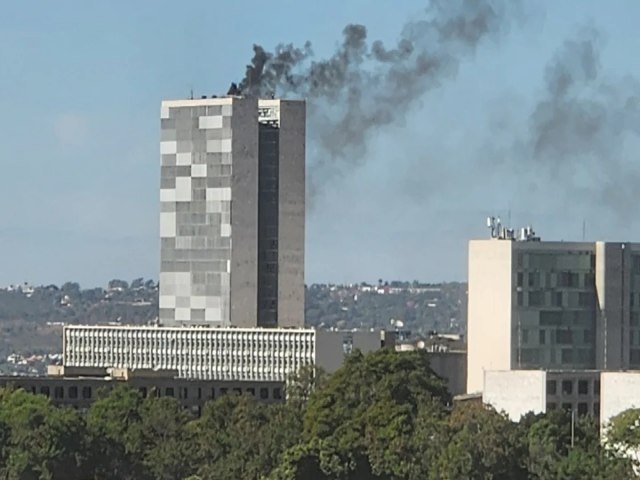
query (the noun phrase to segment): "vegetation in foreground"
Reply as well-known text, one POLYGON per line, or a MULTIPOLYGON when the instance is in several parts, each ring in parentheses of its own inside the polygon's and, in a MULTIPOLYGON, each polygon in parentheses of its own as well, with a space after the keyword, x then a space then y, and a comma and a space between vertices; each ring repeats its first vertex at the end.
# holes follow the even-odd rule
MULTIPOLYGON (((635 479, 630 461, 600 445, 598 427, 589 419, 577 420, 572 447, 570 418, 562 412, 527 416, 515 424, 501 414, 477 404, 462 404, 450 409, 450 397, 441 380, 434 375, 423 352, 400 353, 381 351, 369 355, 351 354, 343 368, 328 378, 303 371, 290 388, 290 398, 285 405, 264 405, 246 397, 227 396, 208 403, 199 419, 193 418, 171 398, 140 398, 136 391, 118 387, 95 403, 84 415, 71 409, 52 407, 45 398, 17 390, 0 390, 0 479, 14 480, 49 479, 143 480, 252 479, 340 479, 422 479, 549 479, 635 479)), ((624 413, 611 432, 618 445, 637 446, 640 438, 634 428, 640 416, 638 410, 624 413)))

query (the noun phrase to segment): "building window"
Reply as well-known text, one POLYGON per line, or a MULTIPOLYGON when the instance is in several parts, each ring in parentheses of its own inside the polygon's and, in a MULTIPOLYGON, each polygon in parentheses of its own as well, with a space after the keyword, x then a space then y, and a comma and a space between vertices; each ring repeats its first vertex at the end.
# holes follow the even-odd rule
POLYGON ((561 355, 561 360, 563 364, 568 364, 572 362, 573 360, 573 351, 570 349, 563 349, 561 355))
POLYGON ((565 395, 571 395, 573 392, 573 382, 570 380, 563 380, 562 383, 562 394, 565 395))
POLYGON ((539 344, 541 345, 545 345, 546 341, 546 334, 545 330, 540 330, 539 333, 539 344))
POLYGON ((233 390, 235 394, 239 396, 242 395, 242 389, 240 388, 234 388, 233 390))
POLYGON ((518 287, 522 287, 523 285, 523 272, 518 272, 517 275, 517 285, 518 287))
POLYGON ((165 390, 165 396, 170 397, 174 397, 175 393, 174 392, 174 388, 172 387, 167 387, 165 390))
POLYGON ((529 306, 542 306, 544 302, 544 292, 539 290, 535 291, 530 291, 528 295, 528 302, 529 306))
POLYGON ((40 393, 47 396, 48 398, 50 395, 50 390, 48 386, 42 386, 40 389, 40 393))
POLYGON ((63 399, 64 397, 64 388, 61 386, 58 386, 54 387, 54 398, 57 399, 63 399))
POLYGON ((553 306, 560 307, 564 306, 563 305, 563 292, 553 292, 552 295, 552 300, 553 306))
POLYGON ((539 315, 540 326, 554 326, 562 324, 562 312, 556 311, 541 311, 539 315))
POLYGON ((197 391, 198 392, 197 394, 197 398, 200 399, 202 398, 202 388, 199 387, 197 391))
POLYGON ((588 414, 588 404, 585 402, 579 402, 578 405, 577 411, 579 416, 584 416, 588 414))
POLYGON ((263 388, 260 388, 260 398, 264 400, 269 398, 269 392, 268 388, 263 388))
POLYGON ((546 409, 548 411, 554 410, 557 408, 557 404, 554 402, 547 402, 546 409))
POLYGON ((210 398, 213 399, 217 398, 216 397, 215 392, 215 388, 211 388, 211 394, 210 398))
POLYGON ((594 383, 594 395, 599 396, 600 394, 600 380, 595 380, 594 383))
POLYGON ((562 409, 566 411, 572 411, 573 409, 573 407, 571 403, 563 403, 562 405, 562 409))
POLYGON ((78 397, 78 387, 76 386, 71 386, 70 388, 69 386, 68 394, 70 399, 77 399, 78 397))
POLYGON ((188 387, 183 387, 182 390, 182 397, 180 398, 187 399, 188 399, 188 387))
POLYGON ((226 395, 228 390, 227 388, 220 388, 220 394, 222 395, 226 395))
POLYGON ((517 292, 517 305, 519 306, 523 306, 524 303, 523 298, 523 292, 517 292))
POLYGON ((247 388, 246 391, 250 396, 255 396, 255 388, 247 388))
POLYGON ((546 387, 547 391, 547 395, 556 395, 557 391, 557 382, 554 380, 547 380, 546 387))
POLYGON ((148 397, 147 396, 147 388, 145 387, 140 387, 139 390, 139 394, 144 398, 148 397))
POLYGON ((571 344, 572 340, 572 334, 571 330, 567 329, 558 329, 556 332, 556 340, 557 344, 564 345, 571 344))
POLYGON ((82 388, 82 398, 85 399, 91 399, 92 397, 92 388, 88 386, 86 386, 82 388))
POLYGON ((586 395, 590 392, 588 386, 589 382, 586 380, 579 380, 578 383, 578 393, 581 395, 586 395))
POLYGON ((282 398, 282 392, 280 388, 277 387, 273 389, 273 398, 277 400, 283 399, 282 398))

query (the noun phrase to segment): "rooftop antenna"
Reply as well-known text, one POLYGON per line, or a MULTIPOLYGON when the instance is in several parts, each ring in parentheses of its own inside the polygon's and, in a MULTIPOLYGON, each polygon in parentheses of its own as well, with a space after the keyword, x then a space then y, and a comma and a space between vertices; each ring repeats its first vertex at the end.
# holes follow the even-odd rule
POLYGON ((194 99, 193 88, 191 85, 190 90, 190 99, 192 100, 194 99))
POLYGON ((500 238, 502 235, 502 229, 501 222, 499 217, 489 216, 491 217, 487 217, 487 226, 490 230, 490 238, 500 238))

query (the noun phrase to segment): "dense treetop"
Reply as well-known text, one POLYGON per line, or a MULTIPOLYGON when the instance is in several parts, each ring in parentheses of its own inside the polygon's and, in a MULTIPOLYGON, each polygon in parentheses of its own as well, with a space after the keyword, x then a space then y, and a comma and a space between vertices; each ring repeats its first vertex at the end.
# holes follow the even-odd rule
POLYGON ((640 443, 635 427, 640 421, 640 412, 632 409, 614 422, 609 435, 616 448, 606 449, 600 445, 598 427, 589 417, 576 420, 572 447, 570 416, 558 410, 545 415, 526 415, 518 424, 489 408, 472 402, 453 405, 442 381, 429 368, 426 355, 420 351, 401 353, 383 350, 365 356, 355 351, 342 368, 330 376, 304 369, 291 381, 287 403, 267 405, 245 396, 224 396, 208 403, 199 418, 192 417, 171 398, 141 398, 137 392, 121 386, 105 394, 86 412, 54 407, 43 397, 16 390, 0 390, 0 479, 127 480, 269 479, 274 480, 368 480, 423 479, 440 480, 488 479, 494 480, 633 479, 632 463, 621 454, 640 443))

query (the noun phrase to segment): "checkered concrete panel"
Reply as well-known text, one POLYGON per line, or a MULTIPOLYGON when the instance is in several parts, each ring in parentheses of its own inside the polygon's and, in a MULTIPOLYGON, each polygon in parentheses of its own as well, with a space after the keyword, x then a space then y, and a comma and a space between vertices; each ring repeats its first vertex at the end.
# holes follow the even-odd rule
POLYGON ((232 138, 230 123, 233 105, 207 105, 170 108, 163 106, 161 114, 161 156, 160 227, 161 241, 160 322, 166 325, 188 322, 219 324, 227 324, 229 320, 229 266, 231 258, 231 235, 230 214, 231 210, 232 138))

